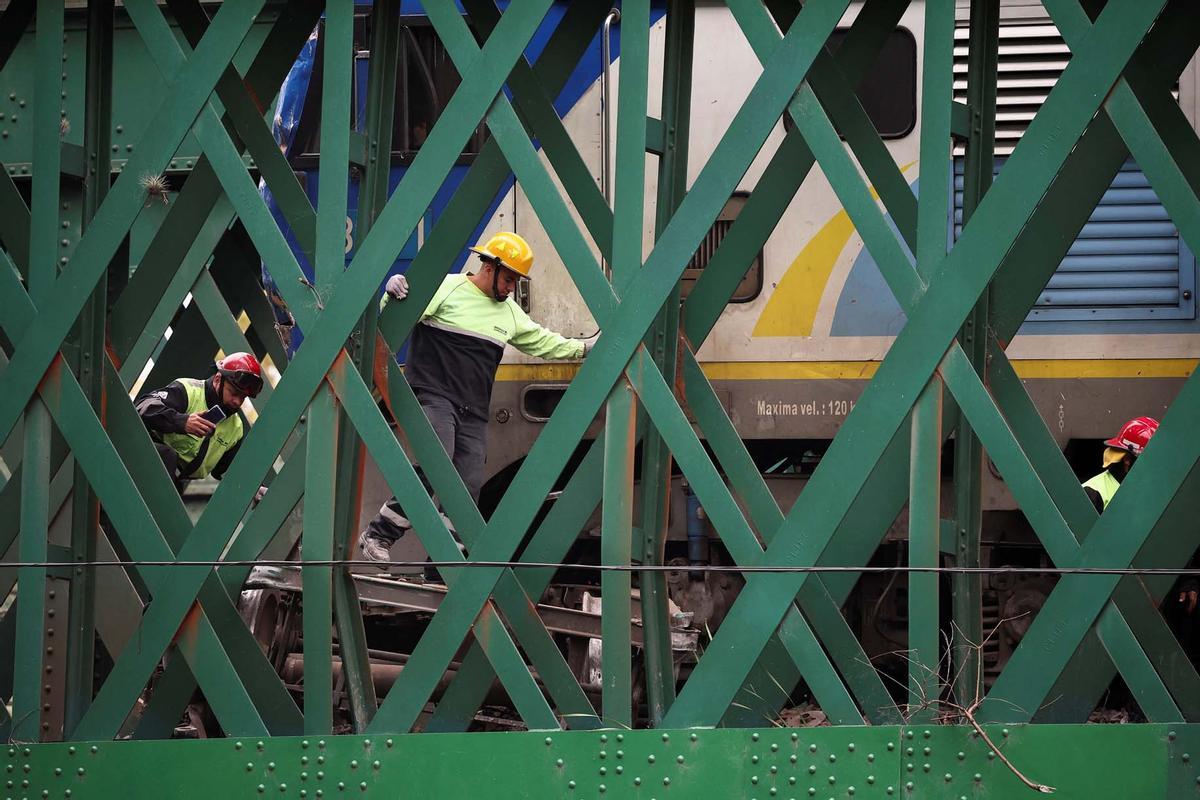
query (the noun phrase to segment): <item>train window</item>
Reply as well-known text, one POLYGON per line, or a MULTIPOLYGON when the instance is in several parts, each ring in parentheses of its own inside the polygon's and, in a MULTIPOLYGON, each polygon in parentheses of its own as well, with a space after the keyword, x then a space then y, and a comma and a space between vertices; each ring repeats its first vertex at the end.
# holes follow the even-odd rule
MULTIPOLYGON (((903 138, 915 128, 917 117, 917 79, 916 40, 906 28, 896 28, 889 36, 870 71, 857 87, 856 93, 865 111, 882 138, 903 138)), ((828 45, 831 52, 835 53, 848 33, 847 29, 838 29, 831 35, 828 45)))
MULTIPOLYGON (((917 67, 915 38, 907 29, 897 28, 889 35, 870 71, 857 87, 856 95, 879 135, 885 139, 904 138, 915 128, 917 117, 917 67)), ((830 52, 835 54, 848 33, 848 29, 836 29, 827 42, 830 52)), ((794 126, 790 116, 785 114, 783 118, 785 129, 790 131, 794 126)))
MULTIPOLYGON (((430 25, 406 22, 402 28, 393 131, 393 154, 410 158, 421 146, 455 90, 461 82, 461 78, 439 37, 430 25)), ((477 154, 485 138, 485 126, 480 125, 467 144, 463 155, 477 154)))
MULTIPOLYGON (((749 197, 749 193, 737 192, 729 199, 686 267, 681 278, 681 296, 686 297, 690 292, 730 229, 749 197)), ((753 300, 761 291, 763 280, 763 255, 761 249, 745 270, 743 277, 734 291, 730 303, 744 303, 753 300)))
MULTIPOLYGON (((402 20, 394 104, 392 154, 395 161, 409 162, 422 145, 461 81, 460 76, 435 30, 424 17, 406 17, 402 20)), ((316 161, 320 151, 320 123, 324 53, 324 20, 319 27, 316 55, 291 156, 292 163, 306 166, 316 161)), ((370 55, 369 51, 371 18, 364 11, 356 12, 354 35, 355 60, 351 126, 360 131, 365 123, 365 97, 370 55)), ((463 156, 468 157, 478 153, 486 137, 486 126, 481 124, 464 147, 463 156)))
MULTIPOLYGON (((1133 161, 1125 162, 1034 304, 1028 322, 1196 319, 1196 261, 1145 175, 1133 161)), ((954 238, 961 234, 963 211, 963 158, 954 159, 954 238)), ((1004 157, 996 159, 995 174, 999 174, 1004 157)))

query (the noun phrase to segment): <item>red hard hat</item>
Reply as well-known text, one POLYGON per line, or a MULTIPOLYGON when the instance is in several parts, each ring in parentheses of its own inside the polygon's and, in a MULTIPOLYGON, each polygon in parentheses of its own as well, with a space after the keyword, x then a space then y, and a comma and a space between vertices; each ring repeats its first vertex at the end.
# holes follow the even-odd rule
POLYGON ((1107 446, 1127 451, 1135 455, 1141 455, 1159 425, 1158 421, 1150 417, 1138 417, 1127 422, 1116 435, 1105 442, 1107 446))
POLYGON ((226 356, 216 363, 217 370, 225 380, 229 381, 250 397, 256 397, 262 388, 263 382, 260 362, 253 354, 244 352, 235 352, 226 356))

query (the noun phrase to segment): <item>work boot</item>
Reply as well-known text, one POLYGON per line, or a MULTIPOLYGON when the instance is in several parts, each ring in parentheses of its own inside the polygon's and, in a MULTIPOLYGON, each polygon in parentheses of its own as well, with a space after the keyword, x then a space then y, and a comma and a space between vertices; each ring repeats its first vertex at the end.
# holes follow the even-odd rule
POLYGON ((370 535, 365 531, 360 534, 359 544, 361 552, 366 560, 378 562, 386 562, 391 560, 390 555, 390 547, 391 543, 379 537, 370 535))

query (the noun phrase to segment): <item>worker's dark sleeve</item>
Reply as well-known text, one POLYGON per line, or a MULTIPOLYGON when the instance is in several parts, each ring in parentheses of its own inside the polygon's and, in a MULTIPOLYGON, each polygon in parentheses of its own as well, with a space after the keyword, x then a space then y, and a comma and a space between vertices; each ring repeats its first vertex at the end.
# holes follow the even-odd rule
POLYGON ((146 393, 138 398, 134 406, 149 430, 159 433, 184 433, 188 417, 187 411, 188 401, 186 389, 176 380, 162 389, 146 393))
POLYGON ((1102 513, 1104 509, 1101 495, 1094 489, 1085 486, 1083 487, 1086 494, 1096 509, 1098 513, 1102 513))
POLYGON ((221 480, 224 474, 240 449, 242 442, 240 441, 223 454, 221 458, 214 467, 210 473, 216 480, 221 480))

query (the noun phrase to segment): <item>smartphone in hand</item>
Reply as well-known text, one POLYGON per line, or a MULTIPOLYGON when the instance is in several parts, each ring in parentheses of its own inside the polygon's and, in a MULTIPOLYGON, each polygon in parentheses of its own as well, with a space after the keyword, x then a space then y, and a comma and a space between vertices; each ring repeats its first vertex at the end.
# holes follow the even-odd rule
POLYGON ((204 412, 201 417, 207 420, 215 425, 225 419, 227 416, 220 405, 214 405, 204 412))

